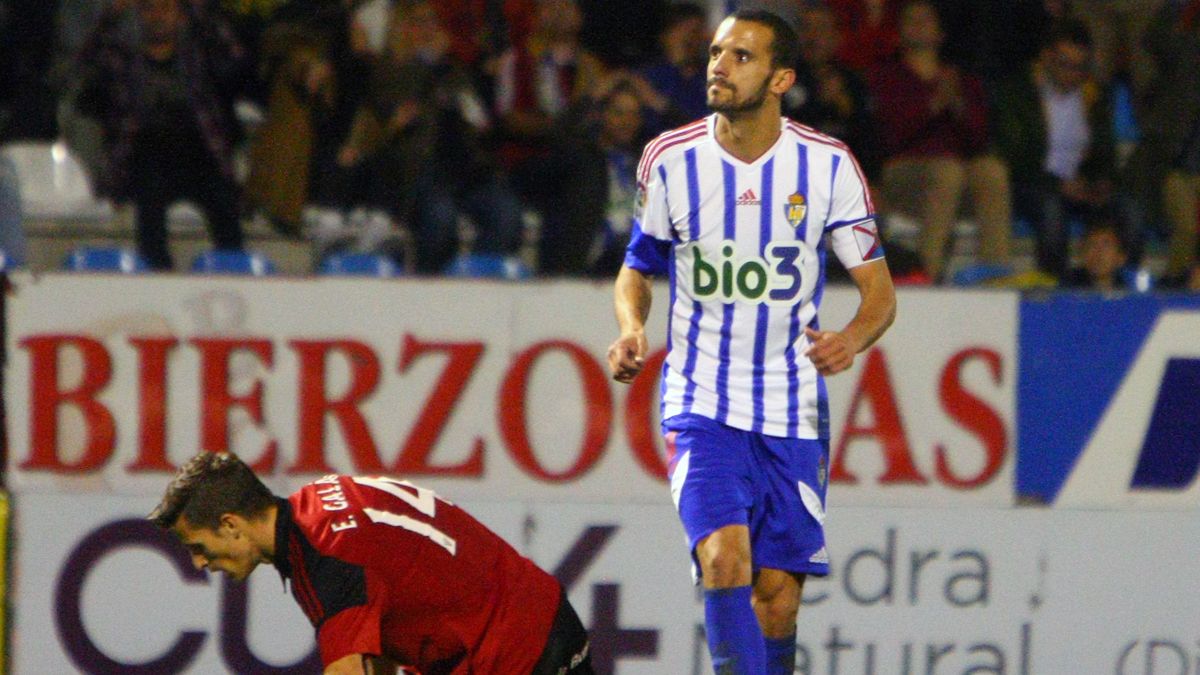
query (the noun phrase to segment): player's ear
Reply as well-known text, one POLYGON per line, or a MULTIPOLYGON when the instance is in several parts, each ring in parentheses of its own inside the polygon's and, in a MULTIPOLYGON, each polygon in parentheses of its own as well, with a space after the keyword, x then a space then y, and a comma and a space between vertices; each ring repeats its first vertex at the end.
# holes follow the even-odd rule
POLYGON ((777 67, 772 77, 770 89, 774 93, 781 95, 791 89, 795 82, 796 77, 795 70, 791 68, 777 67))
POLYGON ((217 530, 221 533, 228 534, 234 534, 240 532, 245 521, 239 515, 232 513, 223 513, 220 517, 217 530))

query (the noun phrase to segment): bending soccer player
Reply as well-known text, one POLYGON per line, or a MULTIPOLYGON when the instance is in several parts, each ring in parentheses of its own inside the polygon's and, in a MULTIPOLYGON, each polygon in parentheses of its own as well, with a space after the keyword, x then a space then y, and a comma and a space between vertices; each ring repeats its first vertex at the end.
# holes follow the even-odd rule
POLYGON ((149 520, 174 533, 190 552, 195 565, 242 581, 261 563, 272 563, 290 584, 293 595, 315 628, 325 674, 395 673, 400 664, 421 673, 502 673, 544 675, 591 675, 588 635, 558 582, 461 509, 423 488, 391 478, 330 475, 311 483, 284 500, 275 496, 234 454, 202 452, 190 460, 177 474, 149 520))
POLYGON ((614 379, 628 383, 642 370, 648 349, 644 329, 651 302, 650 276, 668 275, 672 286, 662 406, 672 493, 703 583, 707 638, 717 673, 792 673, 796 654, 796 621, 805 576, 829 573, 823 526, 830 422, 823 376, 843 371, 892 324, 896 295, 877 234, 872 203, 858 163, 843 143, 780 116, 781 97, 794 83, 798 41, 792 29, 775 14, 742 10, 721 22, 709 51, 707 101, 714 114, 656 138, 646 146, 640 163, 638 215, 614 293, 620 335, 607 352, 614 379), (860 303, 854 318, 840 331, 821 330, 816 314, 824 288, 825 237, 859 289, 860 303))

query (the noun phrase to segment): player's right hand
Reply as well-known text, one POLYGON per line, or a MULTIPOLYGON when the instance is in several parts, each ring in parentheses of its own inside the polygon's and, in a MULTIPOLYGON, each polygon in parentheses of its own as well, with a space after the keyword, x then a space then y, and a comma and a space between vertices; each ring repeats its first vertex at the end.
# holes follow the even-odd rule
POLYGON ((638 331, 631 333, 624 334, 609 346, 607 355, 611 373, 614 379, 625 384, 632 381, 643 368, 648 347, 644 332, 638 331))

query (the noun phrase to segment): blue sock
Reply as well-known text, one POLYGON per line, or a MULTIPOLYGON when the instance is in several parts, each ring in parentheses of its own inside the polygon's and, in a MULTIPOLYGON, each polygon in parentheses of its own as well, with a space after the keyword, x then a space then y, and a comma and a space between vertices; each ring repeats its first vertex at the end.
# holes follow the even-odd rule
POLYGON ((707 639, 714 669, 717 675, 758 675, 765 672, 765 650, 764 639, 751 603, 751 586, 746 586, 704 590, 705 615, 707 639))
POLYGON ((794 633, 788 637, 779 639, 765 638, 766 656, 767 666, 766 671, 767 675, 790 675, 794 672, 797 652, 796 634, 794 633))

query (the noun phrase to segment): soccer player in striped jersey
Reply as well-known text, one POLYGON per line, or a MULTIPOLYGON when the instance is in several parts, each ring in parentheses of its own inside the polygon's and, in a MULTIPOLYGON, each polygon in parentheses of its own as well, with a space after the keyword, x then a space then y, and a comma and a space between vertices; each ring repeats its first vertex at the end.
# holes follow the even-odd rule
POLYGON ((892 324, 896 297, 876 229, 874 209, 861 170, 845 144, 781 117, 781 96, 793 85, 797 49, 794 31, 769 11, 739 11, 721 22, 709 50, 707 101, 714 115, 658 137, 646 146, 639 168, 639 202, 635 230, 615 286, 615 305, 620 334, 607 353, 614 378, 627 383, 642 370, 648 346, 643 328, 650 309, 652 275, 670 278, 667 355, 662 370, 662 416, 669 456, 671 490, 703 585, 708 644, 717 673, 792 673, 795 660, 795 627, 805 575, 829 573, 823 526, 830 421, 823 377, 843 371, 892 324), (839 331, 821 329, 816 315, 823 291, 827 241, 858 287, 861 302, 853 319, 839 331))

